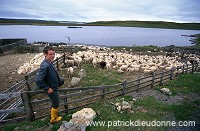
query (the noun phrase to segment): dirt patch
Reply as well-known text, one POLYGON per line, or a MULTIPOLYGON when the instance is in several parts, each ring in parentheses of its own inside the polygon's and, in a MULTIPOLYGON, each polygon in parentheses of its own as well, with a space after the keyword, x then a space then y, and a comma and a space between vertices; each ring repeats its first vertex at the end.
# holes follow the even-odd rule
POLYGON ((37 54, 33 53, 27 53, 25 54, 13 54, 1 55, 0 58, 0 88, 0 92, 1 92, 10 87, 19 81, 25 78, 23 74, 17 74, 17 71, 19 67, 23 65, 23 64, 27 62, 37 54))
POLYGON ((200 96, 198 94, 192 93, 187 95, 181 94, 181 93, 175 96, 171 95, 172 96, 166 95, 164 94, 159 91, 155 90, 151 88, 146 88, 141 90, 140 90, 137 92, 133 92, 128 95, 131 95, 133 98, 138 99, 142 99, 148 96, 152 96, 153 97, 158 101, 165 102, 163 103, 170 104, 180 104, 185 101, 193 101, 199 99, 200 99, 200 96))

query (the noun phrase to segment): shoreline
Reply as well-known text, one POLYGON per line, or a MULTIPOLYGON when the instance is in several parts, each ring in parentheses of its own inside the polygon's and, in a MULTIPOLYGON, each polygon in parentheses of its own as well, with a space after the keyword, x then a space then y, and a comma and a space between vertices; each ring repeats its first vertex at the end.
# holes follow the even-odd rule
POLYGON ((157 21, 106 21, 88 22, 89 23, 83 22, 72 22, 62 23, 58 21, 37 20, 25 19, 10 19, 0 18, 0 25, 28 25, 47 26, 111 26, 130 27, 136 27, 151 28, 155 28, 172 29, 176 29, 195 30, 200 30, 200 23, 177 23, 173 22, 157 21))

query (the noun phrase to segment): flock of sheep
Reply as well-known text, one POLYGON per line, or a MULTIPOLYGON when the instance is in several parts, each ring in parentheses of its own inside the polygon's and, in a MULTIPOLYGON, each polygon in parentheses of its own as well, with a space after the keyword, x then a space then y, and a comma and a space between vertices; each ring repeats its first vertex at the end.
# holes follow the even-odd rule
MULTIPOLYGON (((79 66, 82 63, 88 63, 93 64, 94 69, 95 68, 99 67, 104 69, 105 68, 108 70, 116 70, 121 73, 126 72, 132 73, 135 72, 152 73, 156 71, 163 70, 172 70, 170 69, 180 66, 184 66, 182 65, 186 63, 180 62, 181 57, 176 56, 172 57, 160 55, 154 56, 142 55, 132 54, 131 52, 127 52, 124 48, 122 51, 115 51, 109 48, 102 47, 104 48, 89 46, 87 51, 79 51, 76 53, 74 53, 67 57, 67 60, 64 62, 68 65, 73 67, 75 65, 79 66)), ((199 57, 195 55, 190 55, 189 58, 199 62, 199 57)), ((191 64, 188 58, 187 64, 191 64)))
MULTIPOLYGON (((172 57, 160 55, 155 56, 141 55, 133 54, 129 52, 124 49, 121 51, 114 51, 113 49, 105 47, 91 46, 77 45, 75 45, 80 47, 85 50, 83 51, 79 51, 70 55, 69 54, 66 58, 65 63, 68 67, 67 72, 70 76, 73 74, 73 70, 74 66, 78 66, 81 64, 88 63, 92 64, 94 68, 100 68, 110 70, 115 70, 121 73, 126 72, 132 73, 135 72, 151 73, 156 71, 163 70, 170 70, 176 67, 181 66, 185 63, 179 62, 180 57, 176 56, 172 57)), ((34 57, 34 58, 29 61, 31 62, 24 63, 24 65, 20 67, 19 68, 17 73, 20 74, 26 74, 39 68, 40 63, 41 63, 44 58, 43 54, 42 53, 38 54, 34 57)), ((199 62, 199 56, 193 55, 190 56, 190 58, 195 60, 199 62)), ((56 53, 56 57, 60 57, 61 55, 56 53)), ((188 60, 187 62, 190 64, 188 60)))
MULTIPOLYGON (((23 65, 18 68, 17 73, 18 74, 26 74, 31 72, 34 71, 39 68, 42 61, 43 61, 44 57, 43 53, 40 53, 36 55, 35 54, 34 58, 33 58, 28 62, 24 63, 23 65)), ((61 55, 57 53, 55 54, 55 58, 57 58, 61 57, 61 55)))

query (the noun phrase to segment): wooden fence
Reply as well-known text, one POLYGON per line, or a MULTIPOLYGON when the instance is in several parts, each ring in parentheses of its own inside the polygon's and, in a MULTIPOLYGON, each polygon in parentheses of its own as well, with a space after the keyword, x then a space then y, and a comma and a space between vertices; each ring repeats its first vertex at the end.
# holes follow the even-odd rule
MULTIPOLYGON (((2 92, 0 93, 3 94, 7 94, 17 92, 29 91, 34 90, 36 89, 35 80, 36 73, 40 70, 38 69, 34 71, 26 75, 25 75, 24 79, 14 85, 2 92)), ((14 98, 10 98, 2 100, 0 99, 1 104, 0 105, 0 110, 7 110, 11 109, 16 108, 22 104, 22 100, 21 97, 20 97, 13 99, 14 98)), ((58 71, 59 70, 59 66, 60 64, 65 62, 65 58, 66 58, 68 52, 65 52, 64 55, 54 60, 53 63, 56 67, 58 71)), ((1 121, 6 118, 9 114, 5 114, 0 113, 0 121, 1 121)), ((71 47, 64 50, 66 51, 70 51, 71 47)), ((71 50, 75 52, 77 50, 71 50)), ((56 47, 55 49, 57 49, 56 47)))
MULTIPOLYGON (((62 46, 62 47, 57 46, 53 46, 54 49, 56 53, 63 53, 70 52, 68 53, 72 52, 70 53, 77 52, 79 50, 81 50, 81 48, 76 46, 70 45, 66 46, 62 46)), ((33 53, 34 52, 39 53, 43 52, 43 50, 45 46, 46 45, 29 45, 30 51, 29 52, 33 53)))
MULTIPOLYGON (((151 75, 140 78, 136 80, 130 81, 125 81, 121 83, 113 85, 95 86, 91 87, 71 88, 65 88, 59 90, 61 102, 60 100, 60 111, 66 113, 71 110, 72 110, 86 106, 99 100, 105 100, 110 99, 114 97, 121 96, 132 92, 137 91, 143 88, 156 86, 157 85, 161 85, 166 82, 173 79, 176 75, 180 75, 186 73, 197 71, 200 69, 198 64, 193 65, 185 65, 166 71, 159 72, 155 72, 151 75)), ((48 115, 51 107, 49 98, 46 96, 44 91, 40 90, 33 90, 29 87, 35 87, 32 85, 30 86, 31 83, 34 83, 32 79, 26 79, 25 83, 29 86, 27 91, 20 92, 20 91, 16 92, 12 92, 4 94, 0 94, 0 100, 3 102, 9 99, 12 100, 18 99, 22 101, 18 106, 14 108, 2 109, 2 107, 0 111, 0 115, 8 115, 5 119, 0 121, 0 124, 13 123, 26 120, 33 121, 37 119, 43 118, 48 115)), ((25 77, 29 78, 37 73, 32 73, 25 77)), ((56 64, 57 63, 65 58, 61 57, 61 58, 56 60, 56 64)))
MULTIPOLYGON (((13 43, 0 46, 0 54, 3 54, 7 52, 15 49, 16 47, 24 45, 27 45, 27 39, 19 39, 18 41, 13 43)), ((16 38, 15 41, 17 40, 16 38)))
MULTIPOLYGON (((8 95, 18 93, 25 91, 29 91, 34 90, 36 89, 35 80, 36 73, 40 70, 38 69, 26 75, 23 80, 22 80, 9 88, 2 92, 1 92, 0 96, 1 96, 3 96, 2 99, 0 98, 0 121, 4 120, 5 118, 9 116, 10 113, 2 113, 3 110, 11 110, 11 113, 14 109, 14 112, 12 113, 15 113, 19 106, 21 111, 22 108, 21 107, 23 104, 22 98, 21 95, 13 95, 16 97, 7 97, 6 100, 4 96, 8 95)), ((56 67, 58 71, 60 63, 64 63, 66 55, 65 53, 64 55, 54 60, 53 63, 56 67)))

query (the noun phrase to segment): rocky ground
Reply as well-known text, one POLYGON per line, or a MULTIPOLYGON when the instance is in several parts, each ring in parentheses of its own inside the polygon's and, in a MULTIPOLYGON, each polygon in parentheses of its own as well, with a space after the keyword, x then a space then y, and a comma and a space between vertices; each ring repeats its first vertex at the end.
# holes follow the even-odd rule
POLYGON ((0 88, 0 92, 1 92, 10 87, 16 83, 24 78, 24 75, 21 75, 17 74, 17 71, 19 67, 23 65, 23 63, 25 63, 27 62, 37 54, 31 53, 26 53, 24 54, 11 54, 1 55, 0 58, 0 88))

